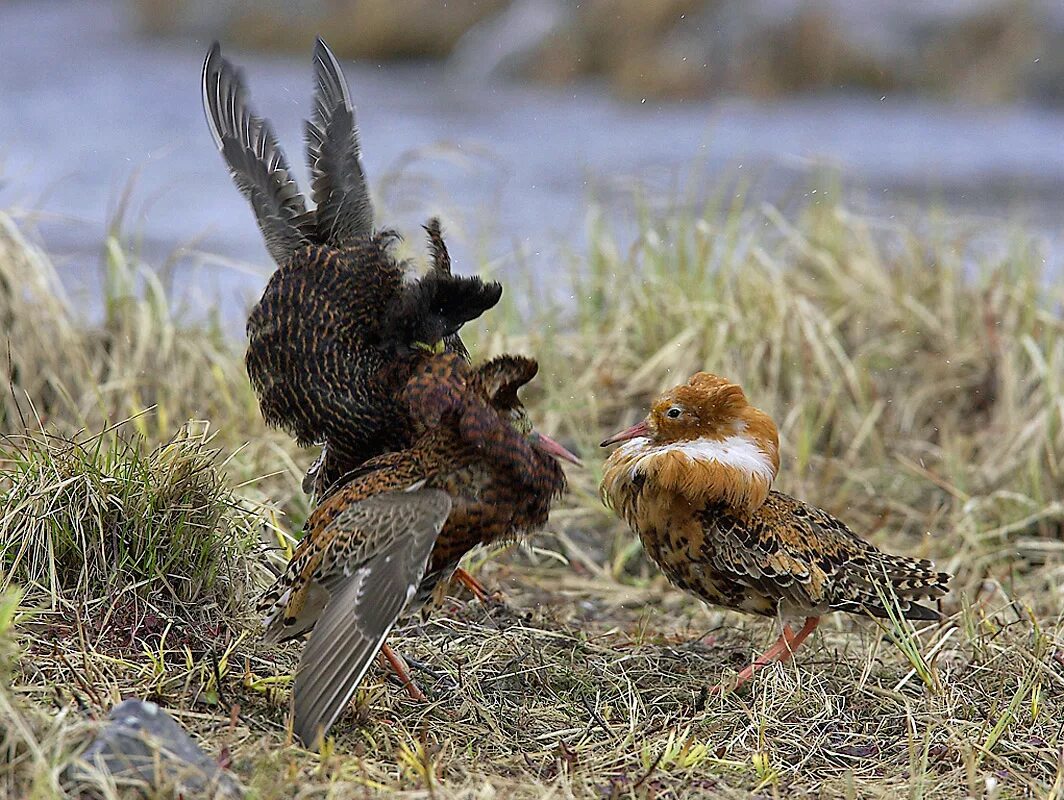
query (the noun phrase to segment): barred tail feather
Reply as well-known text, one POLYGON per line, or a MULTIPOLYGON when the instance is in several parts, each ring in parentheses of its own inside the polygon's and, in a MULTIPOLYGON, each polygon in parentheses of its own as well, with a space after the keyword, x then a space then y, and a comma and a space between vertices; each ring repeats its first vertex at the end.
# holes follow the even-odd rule
POLYGON ((933 600, 947 593, 951 575, 936 570, 933 562, 926 560, 917 560, 877 552, 875 557, 867 566, 867 572, 862 573, 855 570, 849 577, 851 584, 849 598, 832 606, 836 609, 847 611, 863 611, 876 617, 885 618, 889 616, 884 604, 884 593, 893 595, 904 618, 916 621, 936 621, 942 618, 938 611, 915 602, 921 600, 933 600))

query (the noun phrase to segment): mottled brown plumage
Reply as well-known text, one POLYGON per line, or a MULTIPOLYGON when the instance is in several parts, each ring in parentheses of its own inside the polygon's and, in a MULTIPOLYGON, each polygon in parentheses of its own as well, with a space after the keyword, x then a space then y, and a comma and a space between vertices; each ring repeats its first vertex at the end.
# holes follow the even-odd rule
POLYGON ((330 726, 356 688, 372 658, 401 614, 427 603, 437 586, 452 575, 462 557, 475 547, 514 539, 545 523, 551 502, 564 490, 565 478, 555 458, 567 454, 550 440, 534 432, 517 397, 517 389, 536 374, 534 360, 506 355, 473 369, 458 354, 442 354, 421 364, 402 397, 433 425, 412 447, 369 460, 328 493, 308 520, 305 535, 285 573, 262 600, 269 640, 284 640, 315 629, 302 658, 293 695, 296 734, 309 746, 330 726))
POLYGON ((372 456, 411 445, 422 428, 395 399, 419 362, 440 347, 465 355, 457 330, 499 301, 501 286, 472 277, 455 277, 437 219, 427 225, 434 267, 414 282, 405 279, 406 266, 395 259, 390 248, 397 237, 392 231, 374 232, 372 207, 363 171, 353 105, 338 62, 320 38, 315 49, 316 90, 313 115, 306 128, 313 206, 309 210, 268 122, 249 111, 241 73, 222 57, 217 43, 209 51, 203 70, 203 101, 210 131, 238 187, 251 205, 269 251, 278 266, 248 321, 249 346, 246 363, 265 420, 290 432, 301 445, 326 445, 314 479, 319 490, 372 456))
POLYGON ((740 676, 740 683, 772 657, 788 657, 815 627, 819 616, 832 610, 887 616, 884 601, 895 605, 907 619, 938 620, 937 612, 915 601, 944 595, 950 575, 935 571, 933 563, 887 554, 855 535, 845 524, 822 510, 770 488, 779 466, 778 434, 769 416, 749 405, 740 387, 730 381, 700 372, 686 384, 668 391, 656 402, 646 420, 604 441, 603 446, 623 442, 607 461, 601 488, 604 500, 638 533, 648 554, 674 584, 712 604, 756 614, 806 617, 806 626, 795 636, 788 626, 774 648, 740 676))

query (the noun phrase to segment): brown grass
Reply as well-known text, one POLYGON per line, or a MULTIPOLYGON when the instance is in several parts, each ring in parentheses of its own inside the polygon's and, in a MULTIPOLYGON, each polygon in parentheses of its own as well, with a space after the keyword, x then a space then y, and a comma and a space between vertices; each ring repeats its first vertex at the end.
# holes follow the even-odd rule
MULTIPOLYGON (((285 732, 286 690, 299 647, 259 648, 247 605, 278 559, 255 542, 278 543, 277 529, 295 531, 307 512, 297 483, 312 454, 264 429, 240 363, 241 344, 171 318, 163 299, 126 290, 101 326, 80 321, 54 297, 49 262, 0 217, 0 318, 9 321, 14 387, 0 406, 10 438, 2 455, 6 543, 32 536, 35 552, 58 540, 48 501, 64 479, 56 467, 77 440, 81 452, 67 477, 82 488, 59 512, 86 534, 114 485, 145 469, 149 475, 123 495, 141 499, 120 504, 129 537, 158 536, 158 520, 191 519, 217 536, 197 552, 224 554, 210 580, 187 580, 197 560, 138 560, 94 571, 93 582, 63 577, 47 588, 39 573, 5 559, 5 581, 24 590, 0 600, 0 665, 13 672, 12 688, 0 688, 0 797, 62 797, 64 765, 104 712, 122 696, 146 696, 165 705, 207 748, 228 760, 253 797, 1056 797, 1063 785, 1064 629, 1061 628, 1064 373, 1060 288, 1044 279, 1037 250, 1025 236, 1009 237, 1008 253, 974 259, 965 239, 922 234, 817 206, 797 220, 783 220, 771 209, 646 224, 639 241, 623 251, 605 230, 595 230, 589 254, 570 265, 574 303, 563 308, 536 301, 530 318, 510 306, 491 312, 471 335, 477 357, 507 349, 537 354, 543 367, 529 397, 538 425, 575 447, 590 464, 570 473, 571 491, 531 549, 475 556, 471 567, 506 594, 505 605, 482 607, 457 595, 424 625, 406 624, 392 644, 426 665, 419 678, 431 701, 416 705, 380 671, 373 671, 321 757, 292 746, 285 732), (880 546, 930 558, 958 575, 943 607, 948 620, 916 630, 840 616, 829 618, 792 664, 769 668, 745 692, 707 699, 705 688, 740 667, 775 636, 773 623, 703 607, 673 588, 648 563, 626 529, 596 499, 602 434, 632 423, 657 391, 704 367, 740 380, 751 399, 779 421, 785 453, 778 485, 843 517, 880 546), (188 484, 159 466, 174 443, 209 480, 188 484), (190 432, 174 439, 185 420, 210 420, 211 437, 190 432)), ((67 548, 61 575, 82 576, 92 549, 67 548)), ((134 272, 116 241, 107 269, 134 272)))

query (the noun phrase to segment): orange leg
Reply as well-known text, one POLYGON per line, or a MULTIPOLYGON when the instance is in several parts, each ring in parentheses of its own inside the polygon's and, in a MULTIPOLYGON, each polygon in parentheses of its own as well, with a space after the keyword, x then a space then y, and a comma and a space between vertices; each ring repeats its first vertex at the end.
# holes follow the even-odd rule
POLYGON ((409 669, 403 658, 388 645, 384 644, 381 649, 380 654, 402 682, 408 694, 413 700, 426 703, 428 699, 415 683, 409 673, 409 669))
MULTIPOLYGON (((798 648, 815 629, 819 622, 819 617, 808 617, 804 625, 797 634, 793 633, 789 626, 784 626, 780 636, 776 643, 750 665, 738 674, 735 689, 744 684, 761 668, 775 660, 783 663, 790 659, 798 648)), ((727 687, 723 684, 719 684, 711 689, 711 694, 723 693, 727 687)))
POLYGON ((780 663, 784 663, 792 658, 797 649, 804 641, 818 627, 820 617, 807 617, 802 628, 798 633, 788 640, 783 652, 778 659, 780 663))
POLYGON ((482 583, 475 577, 463 568, 459 567, 453 572, 453 577, 469 589, 479 602, 483 603, 487 603, 492 599, 492 595, 482 583))

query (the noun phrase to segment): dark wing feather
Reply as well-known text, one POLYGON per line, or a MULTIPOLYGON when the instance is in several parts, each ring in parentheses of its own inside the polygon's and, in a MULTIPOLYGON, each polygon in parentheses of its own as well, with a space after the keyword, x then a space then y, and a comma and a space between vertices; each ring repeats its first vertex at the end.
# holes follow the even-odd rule
POLYGON ((885 617, 881 595, 894 594, 904 617, 911 619, 938 619, 938 613, 914 602, 922 598, 934 598, 946 593, 949 575, 935 571, 932 562, 887 554, 856 536, 844 523, 824 511, 779 492, 771 492, 764 505, 748 519, 741 519, 720 508, 707 509, 703 516, 711 564, 735 582, 748 587, 771 601, 782 601, 800 609, 862 612, 885 617))
POLYGON ((429 243, 432 254, 433 270, 441 275, 450 276, 452 273, 450 256, 442 235, 441 223, 439 217, 432 217, 424 227, 429 239, 429 243))
POLYGON ((360 154, 360 144, 353 106, 347 85, 337 60, 323 40, 318 37, 314 53, 314 66, 316 83, 313 116, 306 124, 307 156, 312 178, 312 198, 316 204, 317 228, 321 241, 341 248, 356 238, 371 235, 373 227, 373 211, 360 154))
POLYGON ((415 491, 384 494, 363 500, 342 512, 333 524, 355 532, 361 542, 374 542, 374 554, 367 559, 351 558, 351 571, 336 571, 322 581, 331 596, 303 652, 293 691, 294 730, 306 746, 313 746, 327 732, 354 693, 379 648, 420 584, 434 543, 451 509, 451 500, 445 492, 421 488, 415 491))
POLYGON ((268 123, 250 112, 240 71, 221 56, 219 44, 215 41, 205 59, 202 76, 202 101, 211 135, 227 164, 237 187, 251 205, 271 257, 282 266, 295 250, 310 242, 305 229, 309 219, 304 199, 291 175, 287 162, 268 123))

